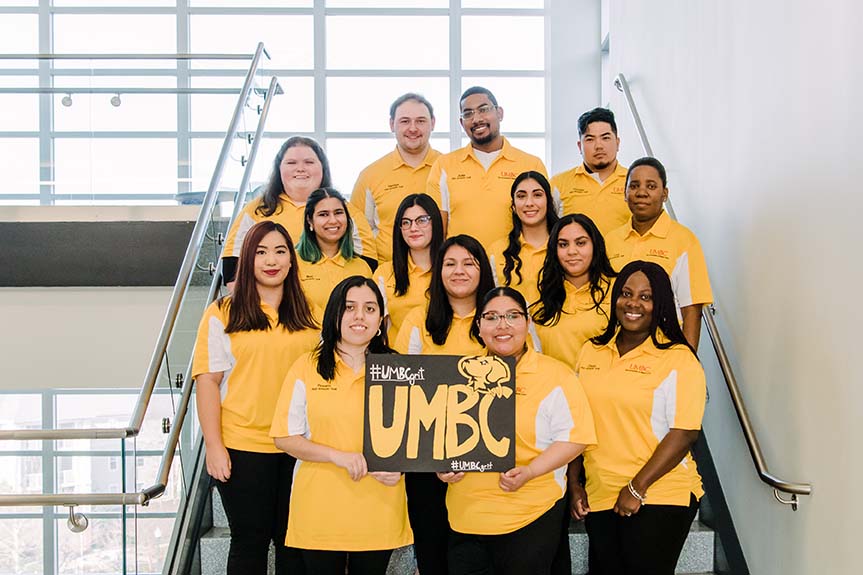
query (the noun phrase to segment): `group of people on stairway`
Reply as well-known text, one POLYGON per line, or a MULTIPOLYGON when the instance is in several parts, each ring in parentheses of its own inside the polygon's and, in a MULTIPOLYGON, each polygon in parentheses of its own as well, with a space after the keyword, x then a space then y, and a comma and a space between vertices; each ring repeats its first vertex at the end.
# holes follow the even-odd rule
POLYGON ((390 128, 396 139, 396 148, 361 171, 349 201, 332 186, 328 159, 317 141, 299 136, 286 140, 275 157, 270 180, 229 229, 221 269, 230 293, 209 306, 200 323, 194 359, 198 414, 206 445, 207 469, 222 496, 231 531, 228 574, 266 573, 268 545, 275 544, 277 574, 385 574, 392 550, 413 543, 420 574, 568 574, 571 570, 568 532, 571 520, 585 520, 591 575, 672 574, 704 491, 690 450, 699 433, 706 397, 705 376, 696 355, 702 307, 713 300, 704 257, 697 238, 663 209, 668 193, 666 168, 654 157, 639 158, 626 169, 616 160, 619 141, 613 112, 599 107, 583 114, 577 123, 583 163, 550 179, 541 160, 514 147, 499 131, 505 111, 486 87, 471 87, 459 99, 459 118, 470 144, 446 155, 432 149, 428 140, 436 122, 432 106, 421 94, 405 93, 390 106, 390 128), (515 359, 515 468, 502 473, 420 473, 370 472, 362 454, 366 355, 371 353, 491 355, 515 359))

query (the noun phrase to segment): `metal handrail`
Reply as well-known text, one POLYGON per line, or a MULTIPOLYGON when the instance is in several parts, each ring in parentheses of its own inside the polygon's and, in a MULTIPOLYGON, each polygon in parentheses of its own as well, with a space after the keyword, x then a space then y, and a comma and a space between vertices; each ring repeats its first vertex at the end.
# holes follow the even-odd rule
MULTIPOLYGON (((0 495, 0 506, 64 506, 73 507, 77 505, 147 505, 149 501, 163 494, 167 486, 174 457, 187 413, 193 387, 190 379, 191 363, 187 367, 184 380, 185 384, 176 410, 169 437, 166 442, 157 476, 154 483, 138 492, 127 493, 75 494, 36 494, 0 495)), ((249 160, 246 164, 241 183, 236 199, 232 220, 236 219, 243 206, 257 153, 272 100, 275 95, 282 93, 277 78, 272 76, 261 111, 255 135, 249 153, 249 160)), ((211 211, 214 203, 207 200, 217 196, 218 178, 215 172, 202 209, 202 213, 211 211)), ((208 294, 208 302, 214 301, 221 282, 221 274, 219 269, 214 275, 208 294)), ((193 234, 189 247, 196 246, 195 257, 201 248, 202 242, 193 234)), ((188 276, 181 273, 177 285, 185 286, 188 282, 188 276)), ((237 130, 233 120, 228 135, 237 130)), ((154 359, 161 357, 157 347, 154 359)), ((89 430, 67 430, 78 432, 89 430)), ((218 161, 223 164, 223 157, 218 161)), ((169 331, 174 326, 172 321, 169 331)), ((139 396, 139 407, 142 400, 139 396)))
MULTIPOLYGON (((799 501, 797 495, 811 495, 813 486, 809 483, 799 483, 787 481, 770 473, 743 399, 737 380, 714 318, 715 308, 703 308, 702 315, 730 395, 754 464, 760 480, 774 488, 774 496, 779 502, 789 505, 796 511, 799 501), (778 492, 791 494, 790 499, 784 499, 778 492)), ((645 152, 649 157, 654 155, 625 76, 621 72, 614 78, 614 86, 623 94, 645 152)), ((673 219, 677 220, 670 201, 666 199, 666 210, 673 219)))
MULTIPOLYGON (((0 440, 102 439, 136 437, 140 431, 159 373, 160 369, 188 282, 195 267, 196 261, 205 237, 209 219, 218 198, 218 189, 225 166, 230 155, 232 141, 239 125, 246 101, 252 90, 254 79, 262 56, 265 52, 263 43, 258 43, 232 116, 210 183, 184 256, 163 323, 128 427, 120 428, 61 429, 21 429, 0 431, 0 440)), ((0 506, 3 500, 0 496, 0 506)))
MULTIPOLYGON (((151 54, 138 53, 132 54, 119 54, 113 53, 109 54, 79 53, 61 54, 39 53, 30 53, 28 54, 0 54, 0 60, 122 60, 247 60, 256 58, 253 54, 199 53, 151 54)), ((264 49, 263 53, 270 60, 270 54, 264 49)))

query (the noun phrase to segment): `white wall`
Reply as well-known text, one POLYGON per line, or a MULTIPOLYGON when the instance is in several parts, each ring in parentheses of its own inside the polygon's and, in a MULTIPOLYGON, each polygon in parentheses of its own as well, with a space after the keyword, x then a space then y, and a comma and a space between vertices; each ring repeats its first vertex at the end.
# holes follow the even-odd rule
MULTIPOLYGON (((860 154, 863 35, 859 34, 863 5, 846 0, 841 2, 764 0, 661 1, 611 0, 611 74, 626 73, 657 157, 669 167, 671 198, 681 220, 697 232, 705 248, 722 325, 735 358, 743 392, 771 471, 789 480, 811 481, 816 489, 796 513, 774 501, 770 490, 756 479, 723 387, 713 378, 705 427, 751 571, 757 575, 850 574, 862 570, 856 552, 863 535, 863 460, 860 448, 863 430, 863 370, 857 360, 863 305, 858 295, 863 284, 858 237, 862 172, 860 154)), ((619 115, 624 159, 631 160, 642 154, 622 97, 614 91, 611 103, 619 115)))
POLYGON ((15 390, 54 388, 103 388, 138 387, 142 384, 170 298, 171 288, 8 288, 0 289, 0 362, 3 366, 0 389, 15 390))

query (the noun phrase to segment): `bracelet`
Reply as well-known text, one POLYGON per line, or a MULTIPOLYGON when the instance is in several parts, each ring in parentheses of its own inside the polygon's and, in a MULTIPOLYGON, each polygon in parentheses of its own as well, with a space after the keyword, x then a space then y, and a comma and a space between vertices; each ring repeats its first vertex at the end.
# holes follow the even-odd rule
POLYGON ((637 499, 643 505, 646 500, 646 496, 642 496, 642 495, 638 493, 634 487, 631 480, 627 484, 628 489, 631 495, 637 499))

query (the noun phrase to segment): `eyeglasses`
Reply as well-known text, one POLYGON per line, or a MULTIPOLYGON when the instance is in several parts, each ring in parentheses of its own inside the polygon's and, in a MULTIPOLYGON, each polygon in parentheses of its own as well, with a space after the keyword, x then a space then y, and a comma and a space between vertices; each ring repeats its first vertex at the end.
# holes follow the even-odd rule
POLYGON ((424 228, 428 227, 431 223, 432 218, 428 215, 422 215, 413 219, 407 218, 402 218, 399 223, 401 230, 409 230, 414 222, 416 224, 418 228, 424 228))
POLYGON ((505 321, 507 325, 511 327, 514 326, 514 322, 518 321, 520 318, 525 317, 526 313, 519 311, 510 311, 500 315, 498 312, 490 311, 481 314, 481 320, 495 324, 499 324, 502 319, 505 321))
POLYGON ((460 113, 460 117, 464 120, 469 120, 473 118, 476 113, 483 116, 487 115, 497 108, 496 106, 488 104, 484 104, 475 109, 465 109, 460 113))

